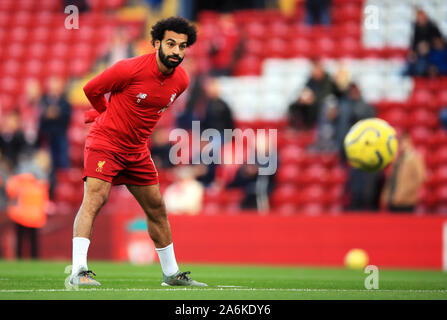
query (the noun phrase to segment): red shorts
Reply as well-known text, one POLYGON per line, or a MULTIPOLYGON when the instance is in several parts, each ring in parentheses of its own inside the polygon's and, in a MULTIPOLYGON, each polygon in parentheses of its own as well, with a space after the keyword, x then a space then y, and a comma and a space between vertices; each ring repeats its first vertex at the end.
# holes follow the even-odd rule
POLYGON ((113 185, 127 184, 134 185, 151 185, 159 183, 158 174, 149 152, 141 153, 123 153, 105 150, 94 149, 87 147, 84 150, 84 164, 83 181, 88 177, 94 177, 109 182, 113 185))

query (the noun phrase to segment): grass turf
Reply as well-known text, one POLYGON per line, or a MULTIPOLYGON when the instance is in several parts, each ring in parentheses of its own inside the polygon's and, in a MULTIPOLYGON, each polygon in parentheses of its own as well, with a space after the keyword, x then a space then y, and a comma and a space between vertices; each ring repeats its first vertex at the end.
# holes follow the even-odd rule
POLYGON ((180 264, 182 271, 190 270, 194 279, 208 283, 207 288, 167 288, 161 286, 161 270, 159 265, 139 266, 106 262, 90 261, 89 266, 97 275, 96 279, 102 283, 102 287, 89 289, 69 290, 65 288, 64 281, 68 275, 64 271, 69 262, 28 261, 15 262, 0 261, 0 300, 20 299, 115 299, 196 300, 255 300, 346 299, 359 299, 363 300, 378 299, 438 299, 447 300, 447 273, 439 271, 395 270, 387 269, 379 269, 379 289, 366 290, 364 285, 365 279, 368 275, 360 271, 337 268, 321 268, 221 265, 180 264))

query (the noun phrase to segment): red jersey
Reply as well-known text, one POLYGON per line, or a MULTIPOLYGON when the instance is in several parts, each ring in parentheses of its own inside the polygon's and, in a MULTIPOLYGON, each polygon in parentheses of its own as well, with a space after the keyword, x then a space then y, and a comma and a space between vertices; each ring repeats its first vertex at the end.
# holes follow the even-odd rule
POLYGON ((185 71, 180 67, 175 68, 171 74, 165 75, 159 71, 156 61, 156 53, 141 56, 123 60, 118 62, 88 82, 83 89, 92 106, 101 114, 96 119, 90 130, 86 140, 86 147, 120 152, 135 153, 147 151, 147 143, 153 129, 163 113, 188 86, 189 78, 185 71), (109 103, 105 98, 104 94, 111 92, 109 103))

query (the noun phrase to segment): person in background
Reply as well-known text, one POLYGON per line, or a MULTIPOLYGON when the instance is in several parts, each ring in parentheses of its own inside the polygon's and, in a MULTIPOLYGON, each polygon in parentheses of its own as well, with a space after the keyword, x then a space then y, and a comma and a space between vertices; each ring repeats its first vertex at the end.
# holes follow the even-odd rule
POLYGON ((415 50, 410 52, 408 56, 407 67, 404 75, 417 76, 428 76, 430 71, 430 44, 426 41, 420 41, 417 45, 415 50))
POLYGON ((28 240, 31 248, 31 256, 34 260, 38 258, 38 229, 43 227, 46 222, 46 217, 49 201, 49 195, 47 175, 50 169, 50 156, 44 151, 40 150, 34 154, 32 158, 26 163, 25 163, 17 170, 17 174, 11 176, 6 183, 6 191, 8 199, 7 212, 8 216, 16 224, 16 255, 20 260, 23 256, 23 247, 24 241, 28 240))
POLYGON ((189 166, 178 166, 175 170, 177 177, 176 181, 167 188, 164 193, 164 197, 168 214, 181 214, 196 215, 201 211, 203 203, 204 189, 201 183, 196 180, 194 168, 189 166))
POLYGON ((68 129, 71 117, 71 106, 67 99, 65 92, 65 87, 62 79, 53 76, 48 83, 48 90, 43 96, 41 102, 41 111, 39 127, 39 143, 40 147, 49 144, 51 156, 52 170, 50 182, 50 197, 53 193, 55 182, 55 172, 60 168, 68 168, 70 165, 69 154, 68 129))
POLYGON ((129 58, 135 56, 135 53, 131 42, 129 36, 127 29, 121 26, 114 34, 110 45, 110 49, 103 59, 103 60, 107 66, 110 66, 121 60, 129 58))
POLYGON ((234 20, 233 15, 229 14, 223 14, 220 18, 218 26, 216 30, 219 36, 212 37, 211 49, 209 53, 211 60, 211 75, 216 76, 228 76, 232 74, 235 65, 242 53, 243 47, 238 27, 234 20))
POLYGON ((413 26, 413 33, 411 41, 411 49, 416 52, 419 42, 427 42, 431 46, 433 40, 437 37, 443 37, 439 29, 435 23, 431 21, 427 15, 422 9, 418 8, 416 11, 416 18, 415 22, 413 26))
MULTIPOLYGON (((367 172, 349 166, 348 171, 348 180, 346 184, 346 190, 350 197, 350 201, 347 205, 347 210, 354 211, 377 211, 379 207, 380 192, 381 192, 384 180, 383 172, 367 172)), ((355 83, 351 83, 345 96, 341 99, 339 106, 340 107, 337 132, 336 137, 336 142, 343 162, 346 163, 346 157, 343 145, 344 139, 349 130, 354 124, 363 119, 375 117, 375 109, 363 100, 359 87, 355 83)))
POLYGON ((37 142, 38 128, 39 123, 40 103, 42 96, 40 82, 36 79, 27 79, 25 86, 25 94, 20 97, 18 104, 18 108, 22 122, 22 127, 24 134, 26 140, 29 145, 35 146, 37 142))
POLYGON ((151 143, 150 144, 151 156, 155 164, 156 168, 168 168, 173 167, 169 157, 171 146, 169 139, 169 129, 162 127, 158 127, 160 128, 155 129, 152 134, 150 139, 151 143))
POLYGON ((0 149, 1 157, 4 163, 6 171, 12 173, 14 170, 19 160, 21 155, 27 150, 28 146, 23 132, 21 128, 21 120, 18 111, 13 111, 4 118, 0 127, 0 149))
POLYGON ((434 22, 430 20, 425 11, 420 8, 416 8, 416 18, 413 27, 413 31, 410 48, 407 55, 408 65, 406 74, 413 76, 427 76, 429 72, 429 52, 433 49, 435 38, 442 37, 440 30, 434 22))
POLYGON ((331 0, 305 0, 306 14, 306 23, 310 25, 322 24, 323 25, 330 25, 331 21, 330 10, 331 0))
POLYGON ((419 200, 419 192, 425 180, 425 165, 422 157, 413 146, 411 138, 409 134, 403 133, 399 142, 399 152, 397 158, 392 164, 390 174, 387 178, 383 190, 381 198, 381 204, 388 210, 392 212, 414 212, 419 200))
POLYGON ((221 135, 223 138, 225 129, 234 129, 235 125, 232 112, 229 106, 225 101, 220 98, 220 89, 219 84, 216 78, 210 78, 205 81, 205 93, 207 100, 206 110, 201 124, 201 129, 205 130, 208 129, 216 129, 221 135))
POLYGON ((337 85, 331 77, 324 69, 322 62, 319 60, 314 60, 312 68, 311 75, 308 80, 298 99, 289 106, 289 117, 291 125, 294 129, 299 129, 303 128, 305 130, 312 128, 317 124, 323 105, 324 99, 331 94, 338 96, 340 95, 340 91, 337 86, 337 85))
POLYGON ((351 127, 357 122, 363 119, 375 117, 376 113, 374 107, 367 103, 363 98, 360 89, 356 83, 352 82, 349 86, 346 93, 340 101, 339 106, 340 109, 339 114, 338 126, 336 132, 336 143, 339 149, 343 154, 344 150, 343 145, 345 137, 351 127))
POLYGON ((433 47, 428 55, 428 61, 430 65, 429 68, 429 73, 438 76, 447 76, 447 47, 444 39, 440 36, 434 38, 433 43, 433 47))
POLYGON ((329 152, 338 150, 337 139, 337 129, 339 129, 340 113, 339 100, 332 94, 324 99, 323 104, 322 111, 318 122, 317 133, 317 141, 308 148, 312 151, 323 152, 329 152))
POLYGON ((229 188, 243 188, 244 196, 240 205, 241 209, 255 209, 259 212, 263 213, 268 211, 270 207, 269 198, 275 187, 275 181, 276 171, 274 173, 267 175, 260 175, 260 167, 272 167, 272 162, 276 163, 276 169, 278 168, 278 157, 275 151, 271 149, 269 139, 257 136, 255 143, 255 150, 253 150, 257 155, 261 154, 269 156, 269 161, 264 164, 259 163, 257 158, 254 164, 247 163, 239 167, 233 179, 226 187, 229 188))

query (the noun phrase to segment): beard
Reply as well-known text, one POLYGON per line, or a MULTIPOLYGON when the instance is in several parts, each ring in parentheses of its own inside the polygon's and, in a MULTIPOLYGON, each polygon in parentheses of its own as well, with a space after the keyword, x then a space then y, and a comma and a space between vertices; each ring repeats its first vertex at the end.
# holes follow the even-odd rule
POLYGON ((175 68, 184 60, 179 55, 175 55, 175 54, 167 56, 163 51, 162 47, 160 44, 159 52, 159 56, 160 60, 168 69, 175 68), (176 58, 179 60, 175 61, 169 60, 169 58, 176 58))

